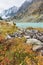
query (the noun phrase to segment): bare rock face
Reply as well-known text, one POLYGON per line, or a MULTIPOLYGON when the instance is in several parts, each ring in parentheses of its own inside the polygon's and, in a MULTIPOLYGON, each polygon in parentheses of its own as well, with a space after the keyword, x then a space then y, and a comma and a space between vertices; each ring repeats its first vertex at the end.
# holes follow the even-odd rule
MULTIPOLYGON (((26 8, 25 9, 25 10, 19 13, 20 14, 16 16, 16 20, 14 16, 15 23, 17 21, 21 22, 25 21, 23 22, 43 22, 43 0, 33 0, 33 2, 26 8)), ((22 8, 23 8, 23 7, 22 6, 22 8)))

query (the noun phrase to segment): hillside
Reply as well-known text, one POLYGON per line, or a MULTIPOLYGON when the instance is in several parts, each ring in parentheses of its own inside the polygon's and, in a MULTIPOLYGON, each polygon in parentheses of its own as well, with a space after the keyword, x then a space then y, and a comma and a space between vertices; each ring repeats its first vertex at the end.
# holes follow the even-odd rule
MULTIPOLYGON (((20 30, 18 30, 18 28, 16 27, 15 23, 14 25, 10 24, 10 22, 9 23, 6 23, 5 21, 2 22, 2 21, 0 22, 0 65, 43 65, 43 42, 42 42, 36 39, 27 39, 25 37, 19 37, 18 32, 17 32, 17 29, 19 32, 20 33, 20 30), (14 32, 16 32, 16 35, 18 35, 18 37, 16 36, 16 37, 14 36, 14 32), (11 34, 13 35, 13 37, 11 37, 11 34), (2 36, 5 35, 6 37, 2 36), (7 36, 5 34, 7 33, 7 36), (8 35, 10 35, 8 36, 8 35), (10 36, 10 38, 9 37, 10 36), (6 38, 7 37, 7 38, 6 38)), ((38 29, 37 28, 28 28, 27 32, 32 32, 32 33, 30 33, 32 35, 32 34, 36 34, 37 32, 38 31, 38 34, 40 37, 43 36, 43 32, 39 31, 38 30, 41 30, 41 28, 38 28, 38 29), (35 29, 34 31, 33 29, 35 29), (29 29, 31 29, 29 30, 29 29), (42 33, 40 34, 40 33, 42 33), (37 30, 36 29, 37 29, 37 30)), ((24 35, 24 31, 23 31, 23 35, 24 35)), ((42 31, 43 31, 43 28, 42 28, 42 31)), ((27 34, 25 34, 26 36, 27 34)), ((28 33, 29 34, 29 33, 28 33)))
POLYGON ((1 34, 4 38, 5 37, 9 34, 11 34, 17 31, 18 29, 16 25, 16 24, 11 23, 13 24, 10 23, 6 23, 6 21, 0 21, 0 36, 1 34))
POLYGON ((30 5, 25 9, 26 10, 19 13, 16 13, 18 14, 10 19, 13 20, 16 22, 43 22, 43 0, 37 0, 39 1, 36 0, 32 0, 34 1, 30 4, 32 5, 30 5))

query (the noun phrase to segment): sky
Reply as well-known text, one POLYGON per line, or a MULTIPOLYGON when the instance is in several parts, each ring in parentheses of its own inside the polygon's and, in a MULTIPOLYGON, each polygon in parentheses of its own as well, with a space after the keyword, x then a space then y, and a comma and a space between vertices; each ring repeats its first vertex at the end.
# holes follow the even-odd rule
MULTIPOLYGON (((4 10, 9 8, 13 6, 15 6, 20 7, 21 5, 25 0, 0 0, 0 13, 4 10)), ((30 1, 31 0, 29 0, 29 1, 30 1)))

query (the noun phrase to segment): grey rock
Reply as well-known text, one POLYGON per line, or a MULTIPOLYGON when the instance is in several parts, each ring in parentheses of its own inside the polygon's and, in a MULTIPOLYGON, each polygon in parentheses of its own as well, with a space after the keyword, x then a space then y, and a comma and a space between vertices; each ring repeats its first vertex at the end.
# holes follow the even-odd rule
POLYGON ((43 50, 41 50, 41 54, 43 57, 43 50))
POLYGON ((6 39, 11 39, 11 37, 12 36, 8 35, 7 34, 6 39))
POLYGON ((36 39, 37 38, 36 35, 33 35, 33 38, 36 39))
POLYGON ((26 43, 29 44, 31 43, 32 44, 42 45, 41 41, 40 41, 36 39, 27 39, 26 43))
POLYGON ((38 51, 39 49, 39 52, 42 47, 41 45, 34 45, 32 49, 34 51, 38 51))
POLYGON ((28 36, 23 36, 27 39, 30 39, 32 37, 28 36))
POLYGON ((43 36, 42 35, 39 31, 38 34, 39 36, 43 36))

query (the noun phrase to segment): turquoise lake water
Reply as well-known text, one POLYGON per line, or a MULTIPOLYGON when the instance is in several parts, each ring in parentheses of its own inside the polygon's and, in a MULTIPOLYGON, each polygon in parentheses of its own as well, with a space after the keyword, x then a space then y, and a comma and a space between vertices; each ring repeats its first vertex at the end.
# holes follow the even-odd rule
POLYGON ((32 27, 37 28, 35 27, 39 27, 43 28, 43 23, 16 23, 16 27, 17 26, 21 28, 32 27))

